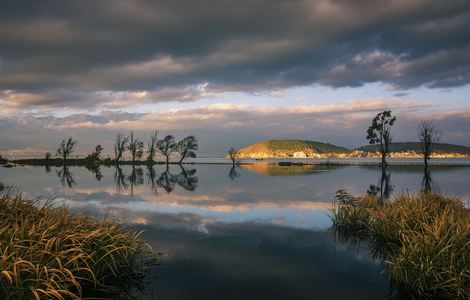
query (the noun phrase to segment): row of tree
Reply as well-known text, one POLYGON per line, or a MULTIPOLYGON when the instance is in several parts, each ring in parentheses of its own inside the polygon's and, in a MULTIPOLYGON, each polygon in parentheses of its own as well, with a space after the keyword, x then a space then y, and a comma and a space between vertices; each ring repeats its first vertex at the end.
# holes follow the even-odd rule
MULTIPOLYGON (((198 141, 195 136, 191 135, 177 141, 173 135, 168 135, 161 139, 158 138, 158 130, 151 133, 150 140, 147 145, 147 149, 144 149, 144 141, 134 135, 132 130, 129 136, 119 133, 116 135, 114 143, 115 162, 118 163, 122 161, 125 153, 128 152, 133 163, 142 159, 146 153, 146 160, 154 162, 158 153, 165 157, 166 164, 169 164, 171 156, 175 154, 179 154, 179 159, 178 163, 181 164, 185 158, 195 158, 198 147, 198 141)), ((70 156, 73 152, 77 142, 71 137, 67 140, 63 139, 57 151, 57 155, 66 163, 70 156)), ((85 158, 90 161, 100 161, 103 149, 102 145, 97 145, 92 153, 85 158)), ((52 155, 46 152, 46 160, 50 159, 52 155)))

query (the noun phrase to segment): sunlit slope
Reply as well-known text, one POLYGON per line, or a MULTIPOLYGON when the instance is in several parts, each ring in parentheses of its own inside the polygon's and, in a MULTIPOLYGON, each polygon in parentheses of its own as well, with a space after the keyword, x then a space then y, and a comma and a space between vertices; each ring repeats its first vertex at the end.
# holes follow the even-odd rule
POLYGON ((301 157, 318 157, 327 156, 333 154, 346 154, 350 153, 350 150, 346 148, 337 146, 332 144, 305 140, 266 140, 246 147, 239 150, 238 157, 241 158, 278 158, 301 157))

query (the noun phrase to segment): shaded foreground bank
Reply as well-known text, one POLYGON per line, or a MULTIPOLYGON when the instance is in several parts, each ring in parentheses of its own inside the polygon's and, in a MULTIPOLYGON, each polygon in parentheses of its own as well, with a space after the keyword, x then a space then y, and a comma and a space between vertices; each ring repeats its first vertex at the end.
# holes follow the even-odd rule
POLYGON ((113 298, 117 295, 125 295, 141 285, 147 264, 152 258, 151 249, 139 239, 139 234, 128 230, 113 221, 98 221, 85 215, 71 214, 65 206, 56 207, 50 202, 24 199, 20 194, 10 191, 0 194, 0 299, 81 299, 89 297, 113 298))
POLYGON ((420 297, 437 297, 449 299, 469 299, 470 295, 470 211, 460 200, 433 193, 423 193, 415 196, 406 194, 402 194, 392 201, 384 203, 376 196, 353 197, 343 191, 339 191, 337 197, 339 201, 337 206, 333 211, 332 219, 334 231, 341 240, 353 244, 363 242, 368 244, 374 256, 382 259, 388 264, 391 282, 410 291, 420 297))

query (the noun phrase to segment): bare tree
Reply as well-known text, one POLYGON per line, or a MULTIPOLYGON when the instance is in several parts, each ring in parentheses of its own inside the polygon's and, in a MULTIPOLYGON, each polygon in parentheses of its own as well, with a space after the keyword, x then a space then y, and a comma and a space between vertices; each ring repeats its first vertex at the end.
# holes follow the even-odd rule
POLYGON ((178 152, 180 153, 180 157, 179 164, 181 164, 183 160, 187 157, 195 158, 197 156, 195 151, 198 150, 198 140, 193 135, 186 137, 179 141, 176 147, 178 152))
POLYGON ((64 164, 66 164, 67 158, 72 154, 74 146, 75 146, 76 142, 76 140, 73 140, 71 136, 67 141, 64 138, 62 141, 57 151, 57 155, 61 156, 64 162, 64 164))
POLYGON ((114 150, 116 159, 116 163, 118 163, 122 158, 123 154, 126 149, 128 141, 128 137, 124 137, 122 133, 118 133, 115 138, 114 146, 114 150))
POLYGON ((132 132, 131 130, 130 136, 129 143, 127 148, 131 154, 132 160, 133 165, 138 157, 139 160, 142 157, 143 153, 144 144, 143 141, 139 140, 138 138, 134 138, 133 130, 132 132))
POLYGON ((158 141, 157 146, 158 151, 164 156, 166 157, 166 163, 168 166, 169 162, 170 156, 174 151, 177 151, 175 139, 175 137, 171 135, 166 135, 163 139, 158 141))
MULTIPOLYGON (((52 155, 50 152, 46 152, 45 155, 45 160, 48 161, 51 159, 52 155)), ((1 155, 0 157, 1 159, 1 155)))
POLYGON ((372 123, 369 127, 367 131, 367 138, 370 144, 380 144, 380 149, 382 166, 386 166, 386 157, 389 153, 389 148, 392 141, 391 128, 394 124, 396 120, 396 116, 392 116, 390 109, 377 114, 372 121, 372 123))
POLYGON ((236 158, 238 154, 238 150, 234 149, 236 148, 231 147, 227 152, 229 157, 232 161, 233 167, 235 167, 236 162, 236 158))
POLYGON ((150 141, 148 144, 148 149, 147 151, 148 155, 147 160, 153 162, 156 155, 156 153, 157 149, 156 149, 158 142, 158 130, 156 130, 152 132, 150 141))
POLYGON ((433 120, 432 119, 428 120, 421 120, 418 126, 419 128, 418 134, 420 141, 420 145, 421 151, 424 157, 425 166, 428 166, 428 161, 430 157, 433 152, 435 144, 439 142, 441 138, 442 134, 438 129, 433 120))

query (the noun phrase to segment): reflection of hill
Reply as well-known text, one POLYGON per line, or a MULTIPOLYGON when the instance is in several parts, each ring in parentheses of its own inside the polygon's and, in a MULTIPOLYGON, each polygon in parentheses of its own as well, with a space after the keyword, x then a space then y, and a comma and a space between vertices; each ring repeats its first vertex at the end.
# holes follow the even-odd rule
POLYGON ((245 165, 241 165, 241 168, 260 174, 264 175, 273 176, 292 176, 307 175, 317 173, 334 169, 340 167, 338 166, 313 165, 300 165, 280 166, 276 164, 260 163, 254 163, 256 164, 245 165))

